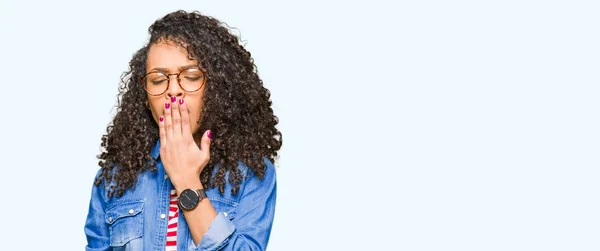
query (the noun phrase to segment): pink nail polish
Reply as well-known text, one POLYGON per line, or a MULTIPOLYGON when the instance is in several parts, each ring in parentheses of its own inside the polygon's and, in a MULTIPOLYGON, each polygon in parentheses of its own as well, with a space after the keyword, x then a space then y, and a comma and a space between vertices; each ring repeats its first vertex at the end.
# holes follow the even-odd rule
POLYGON ((183 104, 184 102, 183 98, 179 99, 179 104, 183 104))
POLYGON ((170 107, 170 103, 165 103, 165 109, 169 109, 170 107))
POLYGON ((162 122, 164 121, 164 117, 162 116, 161 115, 159 119, 161 123, 162 122))
POLYGON ((211 140, 212 136, 212 132, 210 129, 207 135, 209 139, 210 138, 211 140))
POLYGON ((176 101, 176 97, 174 96, 171 97, 171 102, 175 102, 176 101))

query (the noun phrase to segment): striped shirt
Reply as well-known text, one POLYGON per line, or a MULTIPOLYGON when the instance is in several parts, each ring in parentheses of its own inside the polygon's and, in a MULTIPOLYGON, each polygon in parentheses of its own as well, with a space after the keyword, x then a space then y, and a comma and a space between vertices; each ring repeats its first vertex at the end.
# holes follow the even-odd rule
POLYGON ((166 251, 177 251, 177 236, 178 216, 178 212, 177 197, 176 190, 172 189, 170 193, 170 207, 168 219, 168 225, 166 243, 166 251))

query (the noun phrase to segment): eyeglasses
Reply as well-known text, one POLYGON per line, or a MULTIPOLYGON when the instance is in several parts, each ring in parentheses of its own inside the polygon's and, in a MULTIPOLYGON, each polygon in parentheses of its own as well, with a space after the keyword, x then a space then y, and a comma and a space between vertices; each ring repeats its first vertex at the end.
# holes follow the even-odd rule
POLYGON ((168 74, 158 71, 153 71, 148 73, 139 79, 147 93, 154 96, 158 96, 164 94, 168 90, 170 82, 170 76, 175 75, 177 76, 178 83, 181 88, 187 92, 193 92, 197 91, 204 85, 206 72, 204 69, 196 68, 188 68, 176 74, 168 74))

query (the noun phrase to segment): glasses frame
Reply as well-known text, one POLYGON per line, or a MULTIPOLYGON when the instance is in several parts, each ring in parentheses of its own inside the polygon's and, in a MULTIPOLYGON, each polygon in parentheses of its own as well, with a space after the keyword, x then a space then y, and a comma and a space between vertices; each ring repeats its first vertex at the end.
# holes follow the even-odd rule
POLYGON ((189 93, 191 93, 195 92, 199 90, 206 84, 206 80, 207 72, 205 69, 198 67, 192 67, 183 70, 178 73, 169 74, 161 71, 152 71, 147 73, 139 79, 140 82, 147 93, 152 96, 160 96, 167 92, 169 89, 171 77, 169 77, 173 75, 177 76, 177 82, 180 88, 185 91, 189 93), (196 69, 200 70, 203 74, 203 81, 199 88, 195 90, 191 91, 186 90, 181 84, 180 74, 181 74, 185 71, 189 70, 191 69, 196 69), (144 80, 149 74, 153 74, 154 73, 159 73, 165 75, 167 78, 167 86, 163 92, 159 94, 154 94, 149 92, 147 88, 147 86, 144 80))

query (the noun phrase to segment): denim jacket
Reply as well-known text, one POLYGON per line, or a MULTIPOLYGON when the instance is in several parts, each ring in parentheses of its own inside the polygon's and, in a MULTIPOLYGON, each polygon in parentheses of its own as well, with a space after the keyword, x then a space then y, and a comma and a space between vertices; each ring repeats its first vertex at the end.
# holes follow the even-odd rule
MULTIPOLYGON (((156 172, 145 171, 139 175, 137 183, 132 189, 128 189, 121 197, 108 199, 105 181, 99 186, 93 186, 91 196, 89 208, 84 230, 87 238, 86 250, 165 250, 166 243, 170 197, 170 192, 173 186, 165 172, 162 162, 158 161, 156 172)), ((244 178, 236 196, 231 194, 231 186, 228 182, 222 195, 217 188, 206 190, 207 197, 218 214, 198 245, 194 243, 183 213, 179 213, 177 232, 177 250, 265 250, 269 239, 274 215, 276 195, 276 178, 274 165, 265 157, 266 168, 264 178, 260 179, 246 166, 241 161, 239 167, 244 178)), ((160 142, 152 149, 152 157, 157 158, 159 154, 160 142)))

